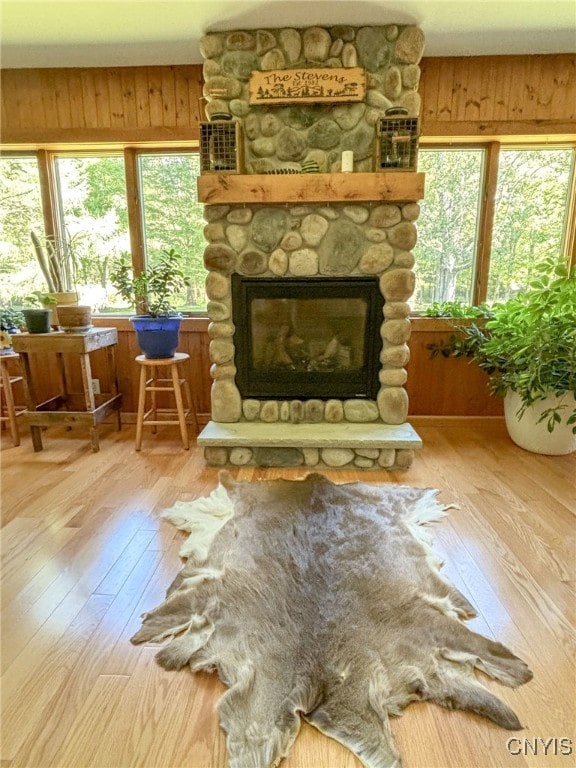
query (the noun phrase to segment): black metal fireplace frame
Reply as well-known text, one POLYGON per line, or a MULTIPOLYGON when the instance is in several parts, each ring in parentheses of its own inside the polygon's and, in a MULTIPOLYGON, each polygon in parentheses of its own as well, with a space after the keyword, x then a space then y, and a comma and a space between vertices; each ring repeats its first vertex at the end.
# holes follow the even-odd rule
POLYGON ((249 277, 236 273, 231 276, 235 350, 236 384, 243 398, 268 399, 370 399, 374 400, 380 387, 378 375, 381 366, 380 355, 382 344, 380 329, 383 319, 384 300, 376 277, 347 277, 267 278, 249 277), (339 370, 337 376, 332 372, 308 372, 285 370, 259 371, 252 364, 253 357, 252 336, 250 326, 250 301, 261 298, 314 298, 363 299, 367 302, 366 331, 364 335, 363 367, 350 371, 339 370))

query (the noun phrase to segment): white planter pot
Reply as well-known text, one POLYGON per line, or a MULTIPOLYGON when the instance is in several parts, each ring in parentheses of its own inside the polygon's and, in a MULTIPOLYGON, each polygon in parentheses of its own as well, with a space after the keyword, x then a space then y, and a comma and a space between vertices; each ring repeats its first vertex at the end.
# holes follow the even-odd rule
POLYGON ((516 415, 521 406, 521 398, 514 392, 508 392, 504 399, 504 412, 506 425, 511 438, 517 445, 526 450, 537 453, 548 455, 565 455, 576 451, 576 435, 572 433, 572 427, 566 424, 567 414, 574 408, 575 402, 574 396, 568 392, 560 398, 553 395, 537 402, 526 410, 520 420, 516 415), (554 430, 550 433, 547 429, 547 420, 537 423, 543 411, 558 405, 568 406, 560 412, 562 416, 562 423, 556 424, 554 430))

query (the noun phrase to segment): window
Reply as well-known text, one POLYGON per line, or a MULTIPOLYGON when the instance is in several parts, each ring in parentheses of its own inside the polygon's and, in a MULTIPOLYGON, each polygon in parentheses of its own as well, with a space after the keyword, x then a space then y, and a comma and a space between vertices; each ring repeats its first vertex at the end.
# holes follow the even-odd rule
POLYGON ((573 147, 544 148, 531 146, 508 148, 492 143, 492 152, 496 152, 497 162, 488 164, 488 145, 476 148, 464 146, 444 148, 420 147, 419 170, 426 173, 426 191, 418 224, 418 243, 415 250, 417 285, 412 305, 415 310, 423 310, 433 302, 456 301, 471 303, 504 301, 529 284, 535 262, 551 255, 559 258, 566 254, 570 209, 575 205, 571 198, 576 152, 573 147), (495 200, 493 215, 486 201, 492 196, 495 200))
POLYGON ((484 158, 486 152, 482 149, 433 149, 421 151, 418 170, 426 174, 425 200, 421 203, 421 214, 418 220, 418 242, 416 260, 417 287, 413 305, 417 310, 435 302, 452 301, 471 302, 473 281, 476 259, 484 158))
POLYGON ((500 155, 487 297, 490 302, 504 300, 519 290, 527 287, 531 278, 534 264, 545 257, 562 255, 563 249, 563 238, 567 225, 570 186, 575 154, 574 150, 558 149, 502 149, 500 155))
POLYGON ((44 286, 34 255, 33 246, 30 233, 33 229, 40 237, 44 237, 44 223, 41 203, 38 164, 35 156, 17 155, 5 155, 0 158, 0 304, 5 305, 12 303, 20 305, 36 290, 42 290, 44 286))
POLYGON ((129 307, 124 307, 109 279, 110 266, 114 259, 130 252, 124 160, 121 154, 101 156, 59 156, 55 158, 55 176, 58 199, 59 228, 72 262, 76 287, 81 302, 90 305, 94 312, 119 311, 132 311, 129 307))
POLYGON ((17 156, 5 155, 0 158, 0 268, 3 273, 1 300, 19 305, 35 290, 45 292, 47 288, 34 254, 30 231, 34 229, 42 241, 45 237, 44 225, 45 217, 52 223, 52 231, 58 233, 56 239, 72 258, 75 283, 81 302, 90 304, 98 313, 131 314, 135 308, 125 306, 110 281, 110 272, 113 261, 124 254, 131 259, 136 272, 156 260, 164 249, 175 249, 183 255, 183 266, 191 282, 189 289, 179 297, 179 309, 186 311, 204 311, 206 307, 203 228, 203 207, 197 202, 196 181, 199 171, 198 153, 191 151, 148 151, 118 150, 105 153, 69 152, 43 153, 44 171, 55 192, 53 205, 48 211, 42 211, 39 160, 35 154, 17 156), (141 218, 129 215, 127 178, 140 201, 133 209, 141 211, 141 218), (133 242, 143 242, 143 253, 130 253, 133 242), (136 156, 136 162, 127 162, 126 158, 136 156))
POLYGON ((139 177, 142 190, 145 256, 147 262, 153 264, 163 250, 172 248, 183 255, 182 267, 191 281, 187 294, 180 296, 178 309, 186 311, 205 309, 207 301, 205 283, 206 274, 203 262, 203 255, 205 244, 203 232, 204 227, 203 208, 197 201, 196 179, 200 172, 198 153, 156 153, 139 155, 139 177))

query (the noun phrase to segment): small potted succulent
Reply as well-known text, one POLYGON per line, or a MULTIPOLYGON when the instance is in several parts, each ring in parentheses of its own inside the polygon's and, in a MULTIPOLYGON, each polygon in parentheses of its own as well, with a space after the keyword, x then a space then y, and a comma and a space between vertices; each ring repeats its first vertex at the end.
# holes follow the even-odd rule
POLYGON ((174 295, 186 288, 189 284, 189 280, 184 274, 181 268, 181 255, 173 249, 165 249, 156 263, 135 276, 131 264, 126 256, 118 260, 113 266, 111 272, 111 282, 123 298, 136 308, 139 314, 130 318, 136 332, 140 347, 145 356, 152 359, 172 357, 178 346, 180 325, 182 317, 171 304, 174 295))
POLYGON ((0 354, 9 354, 12 350, 12 335, 19 333, 21 328, 24 324, 24 317, 21 310, 13 306, 0 307, 0 354))

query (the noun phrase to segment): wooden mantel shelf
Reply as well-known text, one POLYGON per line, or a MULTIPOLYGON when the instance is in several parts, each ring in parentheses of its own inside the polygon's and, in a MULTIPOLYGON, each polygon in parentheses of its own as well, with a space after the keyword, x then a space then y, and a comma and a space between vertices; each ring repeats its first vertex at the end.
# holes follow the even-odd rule
POLYGON ((217 173, 198 176, 198 200, 207 204, 259 203, 351 202, 360 201, 396 201, 400 202, 419 201, 424 197, 424 174, 415 172, 379 172, 373 173, 293 174, 246 175, 217 173))

